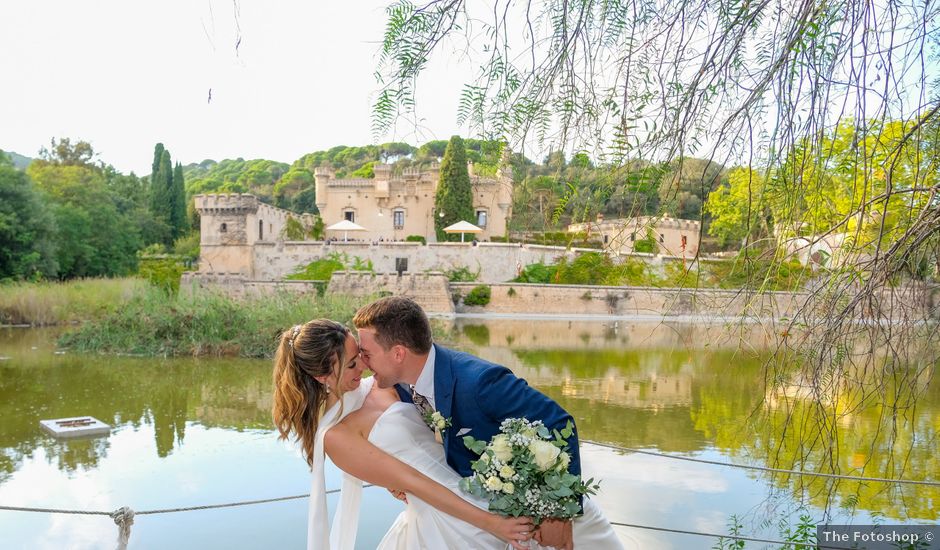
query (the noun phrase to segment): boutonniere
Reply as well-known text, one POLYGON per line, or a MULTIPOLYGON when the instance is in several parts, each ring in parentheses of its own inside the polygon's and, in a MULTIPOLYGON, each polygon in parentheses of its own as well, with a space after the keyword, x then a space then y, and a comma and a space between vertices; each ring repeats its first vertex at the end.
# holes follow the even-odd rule
POLYGON ((431 412, 427 412, 422 415, 424 421, 430 429, 437 431, 442 431, 451 426, 452 424, 450 417, 444 417, 439 411, 433 411, 431 412))

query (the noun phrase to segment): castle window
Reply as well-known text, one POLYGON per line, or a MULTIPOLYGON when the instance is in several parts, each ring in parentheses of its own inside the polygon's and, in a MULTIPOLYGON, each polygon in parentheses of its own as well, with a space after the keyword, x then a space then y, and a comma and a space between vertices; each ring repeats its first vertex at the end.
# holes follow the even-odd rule
POLYGON ((682 235, 681 238, 681 245, 683 249, 687 246, 687 237, 686 235, 682 235))
POLYGON ((636 232, 632 232, 630 236, 630 241, 633 242, 636 240, 636 232))
POLYGON ((660 243, 664 243, 664 234, 661 233, 659 237, 659 241, 660 243))
POLYGON ((393 213, 393 224, 395 229, 402 229, 404 225, 405 214, 404 210, 395 210, 393 213))
POLYGON ((355 223, 355 212, 353 211, 346 211, 342 214, 344 214, 344 219, 351 222, 355 223))
POLYGON ((259 220, 258 225, 258 238, 259 240, 263 240, 264 231, 263 228, 263 220, 259 220))
POLYGON ((220 233, 226 233, 227 231, 227 225, 226 223, 222 223, 220 229, 220 233))
POLYGON ((477 225, 482 228, 486 228, 487 222, 487 210, 476 210, 477 225))

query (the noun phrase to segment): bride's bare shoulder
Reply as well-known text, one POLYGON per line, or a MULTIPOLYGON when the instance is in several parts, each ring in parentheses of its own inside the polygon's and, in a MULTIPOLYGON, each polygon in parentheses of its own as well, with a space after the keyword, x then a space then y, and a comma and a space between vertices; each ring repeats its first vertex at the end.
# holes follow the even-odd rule
POLYGON ((381 389, 376 386, 369 393, 359 409, 349 414, 330 430, 338 430, 349 435, 353 433, 365 436, 371 431, 372 426, 378 418, 391 404, 400 400, 396 391, 392 388, 381 389))

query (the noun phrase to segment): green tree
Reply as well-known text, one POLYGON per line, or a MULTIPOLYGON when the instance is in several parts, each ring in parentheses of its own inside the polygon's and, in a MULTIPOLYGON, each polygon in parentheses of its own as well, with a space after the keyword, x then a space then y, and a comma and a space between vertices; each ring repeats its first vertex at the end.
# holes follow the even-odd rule
POLYGON ((442 232, 444 228, 462 220, 467 221, 473 221, 472 189, 467 166, 466 152, 462 138, 458 136, 453 136, 448 143, 440 168, 440 178, 435 198, 435 213, 434 220, 438 240, 443 241, 449 236, 442 232))
POLYGON ((708 233, 718 238, 721 244, 742 242, 747 236, 757 234, 762 210, 765 204, 764 197, 764 179, 761 174, 748 168, 736 167, 728 173, 727 184, 721 185, 709 195, 704 209, 711 217, 708 233))
POLYGON ((51 153, 30 164, 27 174, 45 195, 55 220, 56 260, 58 264, 58 277, 63 278, 125 275, 136 271, 137 261, 136 251, 141 247, 140 229, 123 200, 108 187, 106 168, 89 164, 94 152, 86 142, 79 142, 73 146, 63 140, 69 147, 51 153), (73 163, 78 154, 88 160, 83 164, 73 163), (74 147, 78 152, 68 148, 74 147))
POLYGON ((160 156, 156 164, 156 169, 151 175, 151 207, 154 217, 164 223, 169 228, 169 232, 163 244, 168 246, 172 244, 173 239, 176 235, 177 227, 174 223, 175 219, 174 211, 173 184, 173 170, 170 152, 164 148, 162 144, 156 144, 155 155, 159 150, 160 156))
POLYGON ((5 154, 0 151, 0 279, 24 279, 48 277, 55 277, 57 273, 54 249, 54 220, 45 207, 43 199, 23 172, 16 170, 5 154))
POLYGON ((173 236, 174 240, 184 235, 188 229, 186 194, 184 183, 184 178, 182 165, 177 162, 173 171, 170 197, 171 201, 170 224, 173 229, 173 236))

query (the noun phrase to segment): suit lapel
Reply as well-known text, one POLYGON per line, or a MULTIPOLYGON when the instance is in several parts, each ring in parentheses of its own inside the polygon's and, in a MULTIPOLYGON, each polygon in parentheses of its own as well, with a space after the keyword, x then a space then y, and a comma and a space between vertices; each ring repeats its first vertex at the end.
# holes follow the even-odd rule
POLYGON ((453 369, 452 358, 450 351, 434 343, 435 351, 434 380, 435 401, 436 409, 446 418, 450 418, 452 414, 454 389, 456 382, 453 369))

